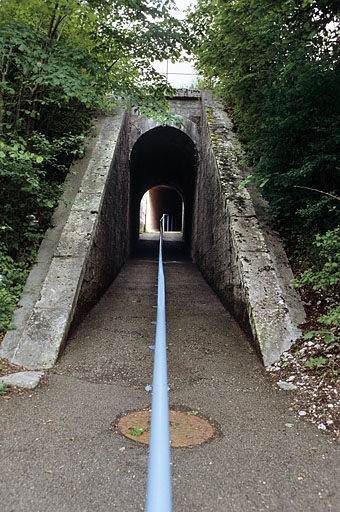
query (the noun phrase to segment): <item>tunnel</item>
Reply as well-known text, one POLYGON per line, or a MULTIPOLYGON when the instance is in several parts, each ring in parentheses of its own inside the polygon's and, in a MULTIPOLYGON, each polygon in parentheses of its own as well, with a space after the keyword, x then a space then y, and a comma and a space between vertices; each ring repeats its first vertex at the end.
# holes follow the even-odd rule
POLYGON ((168 186, 160 185, 150 189, 144 194, 140 204, 140 232, 149 233, 159 231, 160 219, 163 215, 163 225, 164 231, 181 232, 183 231, 183 219, 184 211, 182 198, 178 192, 173 188, 168 186))
MULTIPOLYGON (((245 187, 238 187, 244 180, 244 168, 234 160, 235 151, 239 155, 239 146, 233 135, 233 127, 226 113, 210 95, 202 95, 201 101, 192 102, 189 93, 174 101, 173 110, 182 124, 181 129, 166 125, 156 126, 154 120, 142 118, 130 112, 119 111, 114 115, 98 119, 98 135, 91 148, 89 157, 75 162, 70 176, 76 181, 67 189, 70 194, 55 215, 56 225, 47 234, 47 244, 42 244, 37 266, 32 269, 22 302, 16 311, 15 324, 20 327, 7 333, 2 344, 2 356, 28 369, 51 368, 65 345, 71 327, 91 309, 118 274, 128 259, 147 237, 140 236, 140 208, 143 195, 149 191, 155 218, 149 228, 157 230, 156 222, 160 214, 167 213, 179 219, 184 242, 177 233, 166 236, 171 246, 178 242, 184 258, 189 256, 240 323, 250 330, 265 365, 273 364, 301 333, 298 326, 304 322, 304 310, 300 299, 290 285, 293 275, 277 235, 259 222, 250 195, 245 187)), ((180 229, 175 224, 168 229, 180 229)), ((156 232, 150 239, 158 239, 156 232)), ((175 258, 169 257, 168 261, 179 260, 175 258)))
POLYGON ((148 131, 139 137, 132 148, 130 160, 130 213, 131 253, 134 249, 138 241, 141 228, 141 202, 145 193, 149 191, 149 200, 152 206, 152 218, 150 222, 150 230, 157 230, 158 217, 164 214, 169 214, 169 221, 168 230, 182 231, 186 249, 190 252, 197 159, 197 153, 195 145, 191 138, 179 129, 169 126, 159 126, 148 131))

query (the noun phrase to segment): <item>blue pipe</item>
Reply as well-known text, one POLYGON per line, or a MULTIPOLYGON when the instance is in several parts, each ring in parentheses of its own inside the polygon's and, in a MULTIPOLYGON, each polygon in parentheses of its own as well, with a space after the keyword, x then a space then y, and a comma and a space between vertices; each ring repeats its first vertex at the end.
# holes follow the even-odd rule
POLYGON ((147 483, 146 512, 172 512, 172 496, 170 458, 170 437, 168 391, 167 372, 166 341, 165 285, 162 256, 163 233, 164 223, 164 215, 161 220, 159 253, 158 272, 158 293, 154 361, 152 393, 152 405, 150 435, 149 452, 148 478, 147 483))

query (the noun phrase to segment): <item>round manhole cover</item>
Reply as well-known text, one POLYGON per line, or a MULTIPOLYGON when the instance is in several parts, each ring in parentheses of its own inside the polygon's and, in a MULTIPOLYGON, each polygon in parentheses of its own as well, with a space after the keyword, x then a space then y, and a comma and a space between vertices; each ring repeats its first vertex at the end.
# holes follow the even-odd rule
MULTIPOLYGON (((197 411, 190 411, 186 412, 173 410, 169 410, 170 432, 171 447, 187 447, 202 444, 215 436, 215 430, 212 424, 206 419, 199 415, 197 411)), ((128 413, 120 417, 115 424, 119 432, 128 438, 134 441, 145 444, 149 443, 151 412, 148 410, 142 410, 128 413)))

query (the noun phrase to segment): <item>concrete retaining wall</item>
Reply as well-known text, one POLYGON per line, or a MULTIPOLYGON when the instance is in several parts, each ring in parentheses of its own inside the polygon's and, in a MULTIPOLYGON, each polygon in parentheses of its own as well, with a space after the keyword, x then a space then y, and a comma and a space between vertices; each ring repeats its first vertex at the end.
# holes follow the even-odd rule
POLYGON ((239 161, 241 156, 240 148, 233 134, 232 123, 221 107, 211 95, 205 94, 203 98, 201 151, 197 182, 192 247, 192 256, 206 278, 243 326, 252 336, 265 365, 273 363, 291 344, 301 333, 298 327, 304 320, 304 312, 302 304, 295 290, 290 288, 289 283, 293 276, 288 262, 277 235, 268 227, 261 226, 256 215, 252 199, 246 189, 237 189, 245 176, 239 161))
POLYGON ((121 268, 128 252, 128 200, 129 182, 127 141, 129 132, 129 119, 127 114, 120 112, 115 116, 102 118, 98 124, 98 135, 91 147, 85 162, 79 161, 74 164, 71 175, 76 174, 73 199, 69 209, 61 203, 52 220, 57 223, 57 229, 48 230, 46 241, 42 244, 37 263, 31 274, 14 319, 17 329, 8 332, 2 343, 1 356, 28 369, 48 368, 53 366, 65 342, 71 325, 93 305, 121 268))

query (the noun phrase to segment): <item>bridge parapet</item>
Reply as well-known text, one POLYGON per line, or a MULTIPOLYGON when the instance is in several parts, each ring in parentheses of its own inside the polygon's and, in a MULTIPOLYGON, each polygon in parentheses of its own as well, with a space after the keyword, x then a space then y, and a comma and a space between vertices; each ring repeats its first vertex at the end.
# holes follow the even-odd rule
POLYGON ((178 99, 201 99, 202 93, 200 90, 196 89, 177 88, 179 89, 175 89, 175 92, 173 98, 178 99))

